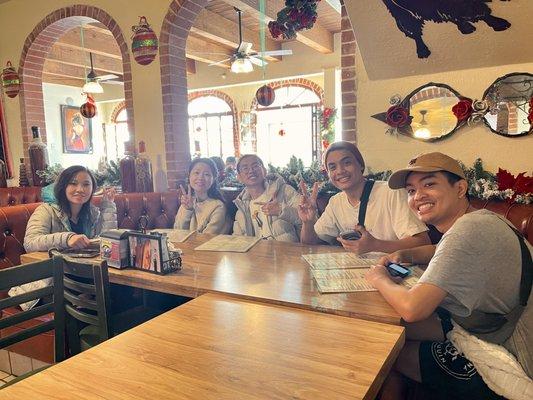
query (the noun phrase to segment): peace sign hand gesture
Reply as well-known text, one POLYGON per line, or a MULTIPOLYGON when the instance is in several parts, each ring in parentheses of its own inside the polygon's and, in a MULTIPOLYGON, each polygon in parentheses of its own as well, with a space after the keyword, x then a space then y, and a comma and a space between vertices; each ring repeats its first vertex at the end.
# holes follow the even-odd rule
POLYGON ((302 199, 298 208, 298 214, 303 223, 309 222, 313 222, 316 218, 317 210, 317 203, 318 189, 319 185, 318 182, 314 182, 310 195, 308 194, 308 190, 307 186, 303 180, 299 184, 302 194, 302 199))
POLYGON ((194 200, 192 194, 192 190, 190 185, 187 186, 187 190, 186 191, 182 185, 180 185, 180 190, 181 194, 180 199, 180 203, 188 210, 192 210, 194 205, 194 200))

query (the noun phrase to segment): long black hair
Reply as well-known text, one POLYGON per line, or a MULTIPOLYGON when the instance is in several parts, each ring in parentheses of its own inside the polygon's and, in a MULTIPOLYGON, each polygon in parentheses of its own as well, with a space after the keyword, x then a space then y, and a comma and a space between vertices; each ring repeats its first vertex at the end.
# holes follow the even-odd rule
POLYGON ((61 173, 56 180, 54 190, 55 197, 60 209, 70 217, 72 216, 70 203, 66 195, 66 188, 72 181, 79 172, 86 172, 89 176, 92 182, 92 191, 88 201, 83 204, 78 217, 85 223, 88 219, 90 214, 90 203, 97 186, 95 178, 89 169, 80 165, 75 165, 68 168, 61 172, 61 173))
POLYGON ((220 191, 218 184, 218 171, 217 167, 215 163, 212 159, 208 158, 195 158, 191 163, 188 170, 188 177, 190 182, 190 174, 195 165, 199 163, 203 163, 207 165, 210 169, 213 175, 213 183, 210 187, 207 192, 208 197, 219 200, 225 203, 225 199, 220 191))

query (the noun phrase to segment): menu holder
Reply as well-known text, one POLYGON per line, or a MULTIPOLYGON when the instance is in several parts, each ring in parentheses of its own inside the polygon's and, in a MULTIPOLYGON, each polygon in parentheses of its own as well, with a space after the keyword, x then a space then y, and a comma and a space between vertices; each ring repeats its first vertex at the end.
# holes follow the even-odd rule
POLYGON ((195 248, 195 250, 204 251, 214 251, 237 252, 246 252, 262 239, 261 237, 249 236, 227 235, 218 235, 199 246, 195 248))
POLYGON ((182 266, 180 253, 168 250, 167 235, 153 232, 148 234, 146 233, 132 231, 128 233, 130 267, 141 270, 158 274, 165 274, 181 270, 182 266))

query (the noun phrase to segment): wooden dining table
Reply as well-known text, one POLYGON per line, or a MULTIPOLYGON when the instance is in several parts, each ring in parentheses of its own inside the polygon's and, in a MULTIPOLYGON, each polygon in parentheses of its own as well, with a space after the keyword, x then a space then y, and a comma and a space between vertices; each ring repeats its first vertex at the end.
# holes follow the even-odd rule
MULTIPOLYGON (((205 293, 222 293, 245 299, 330 313, 334 314, 399 325, 401 318, 378 292, 331 293, 320 294, 308 264, 301 256, 305 254, 341 252, 346 251, 340 247, 321 245, 309 245, 268 240, 261 240, 245 253, 195 250, 197 246, 211 239, 215 235, 201 234, 194 234, 184 242, 175 244, 183 251, 182 259, 183 267, 181 271, 165 275, 159 275, 140 270, 109 268, 110 282, 151 290, 194 298, 205 293)), ((49 257, 46 253, 29 253, 21 256, 21 261, 25 263, 49 257)))
POLYGON ((17 400, 66 399, 208 399, 310 399, 314 400, 373 399, 404 343, 404 328, 396 326, 250 301, 214 294, 205 294, 80 354, 0 391, 0 398, 17 400))

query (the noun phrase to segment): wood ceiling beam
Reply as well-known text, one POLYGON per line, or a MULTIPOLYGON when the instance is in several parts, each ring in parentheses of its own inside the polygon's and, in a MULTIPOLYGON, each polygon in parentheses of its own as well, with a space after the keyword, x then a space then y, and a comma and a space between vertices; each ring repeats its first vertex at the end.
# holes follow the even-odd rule
MULTIPOLYGON (((210 64, 232 56, 231 51, 224 47, 198 38, 190 34, 187 40, 186 53, 186 57, 194 60, 210 64)), ((222 68, 229 68, 229 63, 227 64, 222 64, 216 65, 222 68)))
MULTIPOLYGON (((222 44, 233 50, 239 47, 238 38, 238 23, 232 21, 204 8, 198 16, 193 27, 189 31, 197 36, 222 44)), ((243 36, 243 41, 252 43, 254 51, 260 51, 260 44, 259 33, 251 30, 243 26, 242 32, 243 36)), ((265 51, 281 50, 281 44, 267 37, 265 43, 265 51)), ((280 61, 281 57, 264 57, 268 61, 280 61)))
MULTIPOLYGON (((90 68, 89 52, 85 51, 81 48, 63 47, 54 45, 48 54, 47 59, 71 65, 90 68)), ((123 75, 122 61, 115 58, 112 58, 98 54, 93 54, 93 64, 95 69, 109 73, 118 74, 123 75)))
POLYGON ((56 41, 54 45, 79 50, 83 50, 107 57, 120 60, 122 61, 122 56, 119 47, 114 39, 111 40, 109 36, 93 30, 84 28, 84 44, 82 47, 80 29, 74 29, 67 32, 56 41))
MULTIPOLYGON (((62 62, 51 60, 46 59, 44 63, 43 74, 45 74, 83 80, 85 80, 85 68, 73 65, 66 64, 62 62)), ((99 70, 95 68, 97 75, 103 75, 107 72, 99 70)), ((122 82, 122 76, 118 74, 118 78, 114 79, 122 82)))
MULTIPOLYGON (((332 53, 334 50, 333 34, 316 23, 312 29, 300 31, 297 35, 296 40, 308 46, 321 53, 325 54, 332 53)), ((261 18, 261 14, 259 11, 259 0, 224 0, 224 2, 238 8, 259 20, 261 18)), ((277 13, 283 6, 283 2, 273 1, 266 2, 265 19, 267 23, 275 19, 277 13)))

